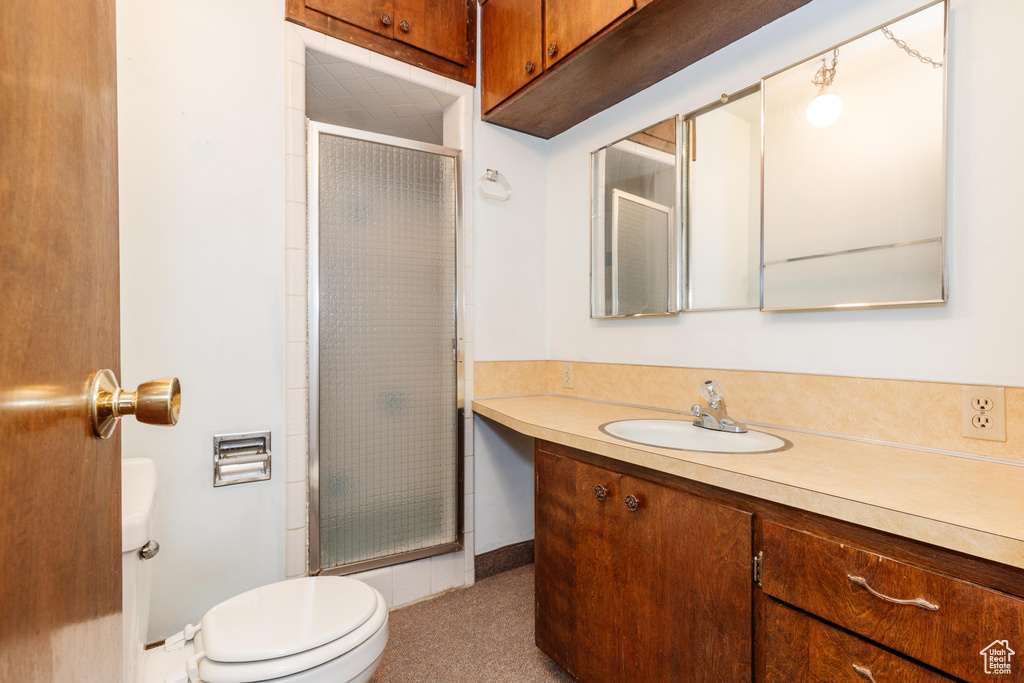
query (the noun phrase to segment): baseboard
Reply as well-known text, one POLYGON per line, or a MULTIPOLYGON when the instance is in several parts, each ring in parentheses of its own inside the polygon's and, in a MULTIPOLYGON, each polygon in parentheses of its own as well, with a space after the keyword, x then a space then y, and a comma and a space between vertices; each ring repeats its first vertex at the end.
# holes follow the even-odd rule
POLYGON ((503 547, 475 556, 475 580, 478 581, 512 569, 528 565, 534 563, 534 539, 503 547))

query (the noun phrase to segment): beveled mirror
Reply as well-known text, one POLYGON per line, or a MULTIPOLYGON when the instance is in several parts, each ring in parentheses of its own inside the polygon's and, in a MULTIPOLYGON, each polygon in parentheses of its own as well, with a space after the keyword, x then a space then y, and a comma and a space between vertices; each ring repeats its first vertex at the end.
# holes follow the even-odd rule
POLYGON ((591 153, 591 318, 614 318, 674 315, 679 311, 679 255, 680 215, 679 201, 680 117, 673 117, 591 153))
POLYGON ((891 22, 763 80, 764 139, 763 148, 763 194, 762 311, 933 304, 946 301, 945 230, 945 86, 946 4, 940 2, 891 22))
POLYGON ((683 192, 683 309, 688 310, 756 308, 759 302, 760 214, 761 106, 758 85, 731 95, 723 95, 720 100, 683 117, 683 160, 682 164, 683 192))

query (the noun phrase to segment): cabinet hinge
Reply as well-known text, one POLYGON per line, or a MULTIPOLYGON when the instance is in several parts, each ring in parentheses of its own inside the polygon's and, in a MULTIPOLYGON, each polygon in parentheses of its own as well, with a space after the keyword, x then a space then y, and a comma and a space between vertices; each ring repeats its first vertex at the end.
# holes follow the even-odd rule
POLYGON ((763 551, 760 551, 753 559, 753 579, 755 584, 760 587, 762 584, 763 556, 763 551))

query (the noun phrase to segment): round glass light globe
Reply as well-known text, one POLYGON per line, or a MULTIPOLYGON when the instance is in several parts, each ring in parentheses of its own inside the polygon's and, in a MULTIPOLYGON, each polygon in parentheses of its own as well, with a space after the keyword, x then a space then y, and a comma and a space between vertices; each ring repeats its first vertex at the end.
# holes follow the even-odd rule
POLYGON ((827 127, 835 122, 840 116, 843 110, 843 106, 842 101, 839 96, 831 92, 827 92, 817 96, 811 102, 806 111, 807 120, 812 125, 819 128, 827 127))

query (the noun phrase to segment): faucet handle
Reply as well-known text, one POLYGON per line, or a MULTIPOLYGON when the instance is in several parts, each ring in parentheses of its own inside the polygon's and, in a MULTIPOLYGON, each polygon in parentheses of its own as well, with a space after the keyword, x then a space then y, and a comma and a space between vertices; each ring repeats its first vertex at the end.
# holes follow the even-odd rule
POLYGON ((717 380, 709 379, 703 382, 700 391, 703 398, 713 407, 717 407, 724 397, 723 388, 717 380))

